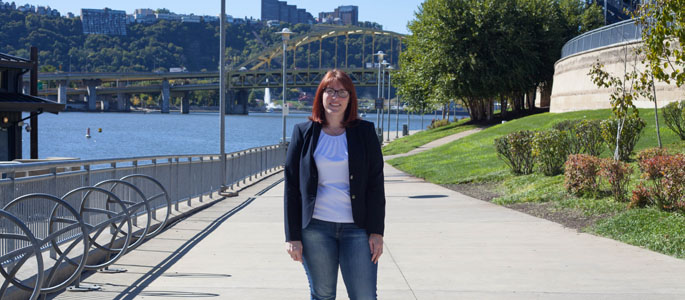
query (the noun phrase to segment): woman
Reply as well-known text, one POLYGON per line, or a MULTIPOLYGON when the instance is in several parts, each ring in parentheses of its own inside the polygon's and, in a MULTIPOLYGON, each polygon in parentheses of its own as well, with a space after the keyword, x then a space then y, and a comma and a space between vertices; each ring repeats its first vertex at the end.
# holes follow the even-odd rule
POLYGON ((284 201, 285 217, 286 249, 292 259, 303 263, 310 285, 311 299, 335 299, 339 266, 350 299, 376 299, 377 263, 383 251, 383 240, 385 209, 383 162, 379 141, 375 133, 373 124, 358 118, 355 88, 349 76, 340 70, 335 69, 326 73, 318 87, 309 121, 295 126, 288 149, 285 167, 285 197, 284 201))

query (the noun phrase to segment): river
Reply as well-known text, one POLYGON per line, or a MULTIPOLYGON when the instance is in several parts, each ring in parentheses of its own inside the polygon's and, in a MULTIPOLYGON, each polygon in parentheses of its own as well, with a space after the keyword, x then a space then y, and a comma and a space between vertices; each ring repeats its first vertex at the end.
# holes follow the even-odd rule
MULTIPOLYGON (((39 158, 56 157, 73 157, 83 159, 100 159, 160 155, 195 154, 212 154, 220 152, 219 143, 220 119, 218 113, 199 113, 181 114, 174 112, 168 114, 152 113, 100 113, 64 112, 57 115, 46 113, 39 116, 39 158), (90 128, 91 138, 86 138, 86 128, 90 128)), ((251 113, 247 115, 226 115, 226 153, 253 147, 279 143, 282 136, 282 116, 278 113, 251 113)), ((306 121, 308 114, 294 112, 287 117, 287 135, 289 139, 294 124, 306 121)), ((23 131, 23 158, 30 158, 29 146, 30 134, 23 131)), ((411 115, 410 130, 421 129, 421 116, 411 115)), ((376 114, 369 114, 364 119, 375 122, 376 114)), ((395 115, 391 115, 391 130, 395 130, 395 115)), ((406 121, 406 115, 400 115, 400 129, 406 121)), ((429 124, 432 115, 425 115, 424 126, 429 124)))

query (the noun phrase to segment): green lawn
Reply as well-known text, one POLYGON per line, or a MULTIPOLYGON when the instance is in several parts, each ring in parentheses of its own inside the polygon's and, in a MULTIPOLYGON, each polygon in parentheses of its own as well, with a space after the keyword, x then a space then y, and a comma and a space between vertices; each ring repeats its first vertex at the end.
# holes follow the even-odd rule
MULTIPOLYGON (((502 196, 492 201, 501 205, 526 202, 548 202, 554 204, 555 209, 577 211, 589 216, 596 216, 601 219, 593 226, 584 230, 679 257, 685 257, 685 239, 673 237, 673 231, 685 229, 685 217, 677 213, 651 212, 655 209, 640 209, 628 210, 625 203, 616 203, 609 194, 599 198, 579 198, 566 193, 563 184, 563 175, 548 177, 538 173, 520 176, 513 176, 506 165, 498 158, 493 145, 495 138, 520 130, 536 130, 549 128, 558 121, 568 119, 605 119, 611 115, 611 110, 592 110, 557 114, 545 113, 526 117, 491 127, 443 146, 411 156, 392 159, 389 163, 406 172, 438 184, 481 182, 495 182, 499 187, 498 193, 502 196), (673 223, 673 227, 659 225, 665 217, 673 223), (625 224, 637 224, 640 226, 622 226, 625 224)), ((657 146, 655 119, 652 110, 643 109, 640 114, 647 124, 636 147, 636 151, 657 146)), ((685 142, 679 140, 677 136, 663 124, 663 118, 660 116, 662 141, 664 146, 679 152, 685 152, 685 142)), ((633 161, 633 166, 636 171, 631 178, 631 191, 640 179, 636 165, 633 161)), ((606 148, 601 156, 608 157, 613 152, 606 148)))
POLYGON ((391 155, 409 152, 410 151, 434 140, 464 131, 476 128, 478 127, 474 125, 464 125, 470 119, 464 119, 457 122, 454 122, 448 125, 433 129, 422 131, 416 133, 393 141, 384 147, 383 148, 383 155, 391 155))

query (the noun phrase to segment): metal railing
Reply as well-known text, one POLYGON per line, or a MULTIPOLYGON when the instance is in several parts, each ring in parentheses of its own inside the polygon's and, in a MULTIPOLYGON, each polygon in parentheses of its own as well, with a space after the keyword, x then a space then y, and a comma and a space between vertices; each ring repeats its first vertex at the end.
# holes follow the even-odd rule
POLYGON ((626 20, 598 28, 582 34, 568 41, 562 48, 561 58, 563 58, 575 54, 619 43, 634 41, 638 41, 642 39, 641 33, 642 31, 642 26, 637 25, 634 20, 626 20))
POLYGON ((0 166, 0 271, 7 281, 1 287, 0 299, 10 284, 33 293, 30 299, 39 294, 56 292, 74 281, 78 284, 81 269, 92 270, 105 268, 125 252, 134 248, 144 240, 160 232, 173 210, 178 211, 181 204, 192 206, 191 200, 203 202, 223 187, 232 188, 240 187, 250 180, 284 165, 286 144, 270 145, 226 154, 227 179, 223 183, 221 179, 221 156, 216 154, 204 155, 158 156, 95 160, 29 163, 0 166), (68 263, 76 267, 74 275, 61 282, 52 282, 57 265, 68 263), (108 254, 103 263, 91 265, 86 264, 87 252, 96 248, 108 254), (19 269, 32 256, 39 271, 20 276, 19 269), (44 260, 40 258, 46 250, 55 263, 50 271, 43 269, 44 260), (82 249, 83 255, 72 254, 80 252, 73 249, 82 249), (33 289, 29 285, 33 279, 33 289))
MULTIPOLYGON (((201 154, 197 155, 177 155, 106 159, 32 163, 8 165, 0 165, 0 208, 18 196, 33 193, 43 193, 55 195, 63 195, 74 188, 93 185, 104 180, 117 179, 132 174, 143 174, 153 177, 168 188, 171 200, 176 207, 180 202, 196 197, 202 199, 221 188, 221 160, 219 154, 201 154)), ((276 145, 257 147, 226 154, 227 179, 223 184, 228 187, 239 186, 254 176, 283 165, 285 156, 286 145, 276 145)), ((143 186, 142 189, 153 188, 143 186)))

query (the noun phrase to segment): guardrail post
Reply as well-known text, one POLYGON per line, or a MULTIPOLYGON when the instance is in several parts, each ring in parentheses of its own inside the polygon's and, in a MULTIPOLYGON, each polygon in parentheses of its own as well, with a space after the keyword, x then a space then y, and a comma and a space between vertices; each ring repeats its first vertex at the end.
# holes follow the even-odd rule
POLYGON ((249 150, 245 152, 245 158, 243 158, 243 170, 242 181, 243 185, 246 184, 247 175, 248 171, 249 173, 247 163, 248 165, 248 160, 249 150))
POLYGON ((110 167, 112 170, 111 174, 111 178, 117 178, 117 173, 116 175, 117 170, 116 169, 116 164, 117 166, 116 162, 112 162, 110 165, 110 167))
POLYGON ((259 154, 260 170, 260 175, 264 175, 265 169, 264 170, 265 164, 264 165, 265 151, 266 147, 262 147, 260 150, 259 154))
POLYGON ((188 176, 186 177, 187 181, 185 182, 189 182, 189 186, 190 185, 188 190, 190 191, 187 201, 187 204, 189 207, 192 206, 191 199, 192 201, 193 192, 193 188, 192 190, 193 185, 192 180, 192 157, 189 157, 187 158, 188 162, 188 176))
POLYGON ((254 163, 255 151, 253 148, 250 152, 248 162, 249 160, 249 169, 248 167, 249 178, 250 182, 253 178, 254 170, 255 168, 254 163))
POLYGON ((230 170, 229 174, 230 180, 229 179, 230 184, 230 188, 232 189, 234 188, 235 178, 235 155, 232 153, 230 156, 230 169, 227 170, 230 170))
MULTIPOLYGON (((7 172, 6 176, 10 181, 10 185, 11 191, 8 195, 12 198, 7 199, 3 199, 3 204, 2 202, 3 207, 12 200, 16 198, 16 171, 7 172)), ((7 253, 16 248, 16 239, 8 239, 8 243, 5 244, 7 250, 3 253, 7 253)), ((15 266, 16 260, 12 259, 7 265, 7 269, 10 270, 15 266)), ((28 175, 28 170, 27 173, 28 175)))
POLYGON ((83 165, 84 169, 86 172, 86 176, 84 180, 84 186, 90 186, 91 178, 91 166, 89 165, 83 165))
POLYGON ((205 181, 204 178, 204 168, 205 170, 204 163, 204 157, 201 156, 200 159, 200 181, 200 185, 199 202, 203 203, 203 197, 205 189, 204 188, 205 181))
MULTIPOLYGON (((214 199, 213 194, 214 194, 215 186, 215 180, 210 179, 209 181, 209 197, 212 201, 214 199)), ((209 156, 209 165, 210 173, 214 168, 215 160, 213 156, 209 156)), ((215 176, 211 176, 214 174, 210 174, 210 177, 211 178, 215 178, 215 176)))
POLYGON ((242 158, 242 152, 238 153, 237 152, 235 159, 235 165, 236 175, 234 181, 235 179, 235 185, 236 187, 240 187, 240 181, 242 177, 242 165, 241 160, 242 162, 241 156, 242 158))
POLYGON ((179 171, 180 167, 179 162, 179 157, 175 157, 174 159, 176 163, 176 170, 174 178, 175 184, 173 185, 174 187, 175 193, 176 195, 174 199, 174 206, 176 211, 178 212, 179 210, 179 202, 181 198, 180 196, 179 187, 179 171))
POLYGON ((153 178, 158 178, 158 172, 157 167, 158 169, 157 159, 152 159, 153 169, 153 178))

